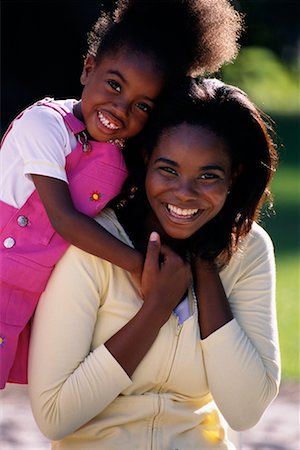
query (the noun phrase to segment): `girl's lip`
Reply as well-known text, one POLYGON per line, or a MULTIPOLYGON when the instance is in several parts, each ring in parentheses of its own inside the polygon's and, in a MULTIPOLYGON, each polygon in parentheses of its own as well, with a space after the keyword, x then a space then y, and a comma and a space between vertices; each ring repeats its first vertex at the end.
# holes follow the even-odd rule
POLYGON ((111 114, 105 111, 102 110, 97 112, 98 120, 99 125, 103 131, 107 133, 105 134, 113 134, 118 131, 123 127, 123 123, 121 121, 111 114))

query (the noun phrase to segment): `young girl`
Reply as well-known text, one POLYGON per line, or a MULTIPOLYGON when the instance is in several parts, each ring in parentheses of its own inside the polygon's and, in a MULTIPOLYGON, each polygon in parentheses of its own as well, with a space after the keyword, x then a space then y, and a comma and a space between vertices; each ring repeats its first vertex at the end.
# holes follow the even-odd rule
POLYGON ((173 96, 154 111, 139 140, 144 148, 145 177, 141 177, 136 196, 122 209, 105 209, 97 219, 125 242, 143 252, 148 247, 142 278, 143 300, 125 270, 71 246, 56 266, 36 311, 30 345, 29 390, 34 416, 41 430, 53 442, 54 449, 132 449, 234 450, 227 433, 227 423, 235 430, 244 430, 255 425, 278 392, 280 377, 280 361, 276 318, 274 253, 271 239, 258 223, 260 209, 276 166, 276 152, 265 122, 244 91, 216 80, 206 80, 198 86, 193 80, 178 87, 173 96))
POLYGON ((212 71, 236 55, 241 23, 239 16, 226 0, 204 0, 148 2, 136 1, 119 1, 113 17, 102 14, 88 37, 89 46, 80 81, 84 86, 81 100, 68 99, 64 100, 43 99, 23 111, 12 124, 4 137, 1 152, 2 183, 1 196, 1 271, 0 388, 4 387, 7 380, 20 383, 27 383, 27 354, 29 334, 29 321, 54 266, 67 247, 72 244, 92 254, 106 259, 130 272, 138 280, 142 269, 143 259, 140 253, 121 242, 92 219, 120 190, 127 176, 127 170, 121 151, 124 140, 135 136, 143 127, 165 85, 184 73, 212 71))

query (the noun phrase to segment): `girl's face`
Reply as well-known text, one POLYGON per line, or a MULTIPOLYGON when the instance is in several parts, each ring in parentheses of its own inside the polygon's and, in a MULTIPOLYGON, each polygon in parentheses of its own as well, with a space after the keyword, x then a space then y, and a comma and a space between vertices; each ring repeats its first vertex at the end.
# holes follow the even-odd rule
POLYGON ((202 127, 183 123, 177 127, 167 130, 161 137, 148 162, 146 180, 146 193, 152 209, 150 221, 157 226, 157 231, 175 239, 186 239, 192 235, 219 213, 225 202, 231 182, 231 161, 224 144, 215 134, 202 127))
POLYGON ((153 60, 146 55, 131 52, 124 50, 113 55, 108 54, 96 65, 93 57, 89 56, 86 60, 80 82, 84 85, 81 102, 75 108, 75 115, 86 123, 88 133, 97 141, 104 141, 131 137, 137 134, 144 126, 151 111, 154 107, 155 101, 163 89, 164 81, 163 75, 157 68, 153 60))

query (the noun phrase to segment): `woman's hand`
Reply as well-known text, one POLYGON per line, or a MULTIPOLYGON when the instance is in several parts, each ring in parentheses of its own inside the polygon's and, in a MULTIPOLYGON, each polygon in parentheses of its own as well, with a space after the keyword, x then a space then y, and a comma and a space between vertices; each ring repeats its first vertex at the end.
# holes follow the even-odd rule
POLYGON ((171 313, 185 293, 191 282, 192 277, 190 265, 186 262, 176 253, 168 247, 161 245, 160 237, 156 232, 152 232, 149 240, 142 278, 142 290, 145 303, 149 306, 154 306, 166 321, 171 313))

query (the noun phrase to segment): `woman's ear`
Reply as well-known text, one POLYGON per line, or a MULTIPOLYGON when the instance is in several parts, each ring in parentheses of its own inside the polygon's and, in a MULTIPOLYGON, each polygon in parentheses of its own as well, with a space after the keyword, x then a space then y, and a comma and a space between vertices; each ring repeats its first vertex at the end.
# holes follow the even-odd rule
POLYGON ((94 71, 96 63, 95 64, 95 59, 92 55, 88 55, 85 59, 83 68, 82 73, 80 79, 80 81, 83 86, 87 84, 89 80, 89 75, 94 71))
POLYGON ((241 175, 243 170, 241 163, 233 172, 229 186, 228 191, 228 195, 231 192, 237 180, 241 175))

